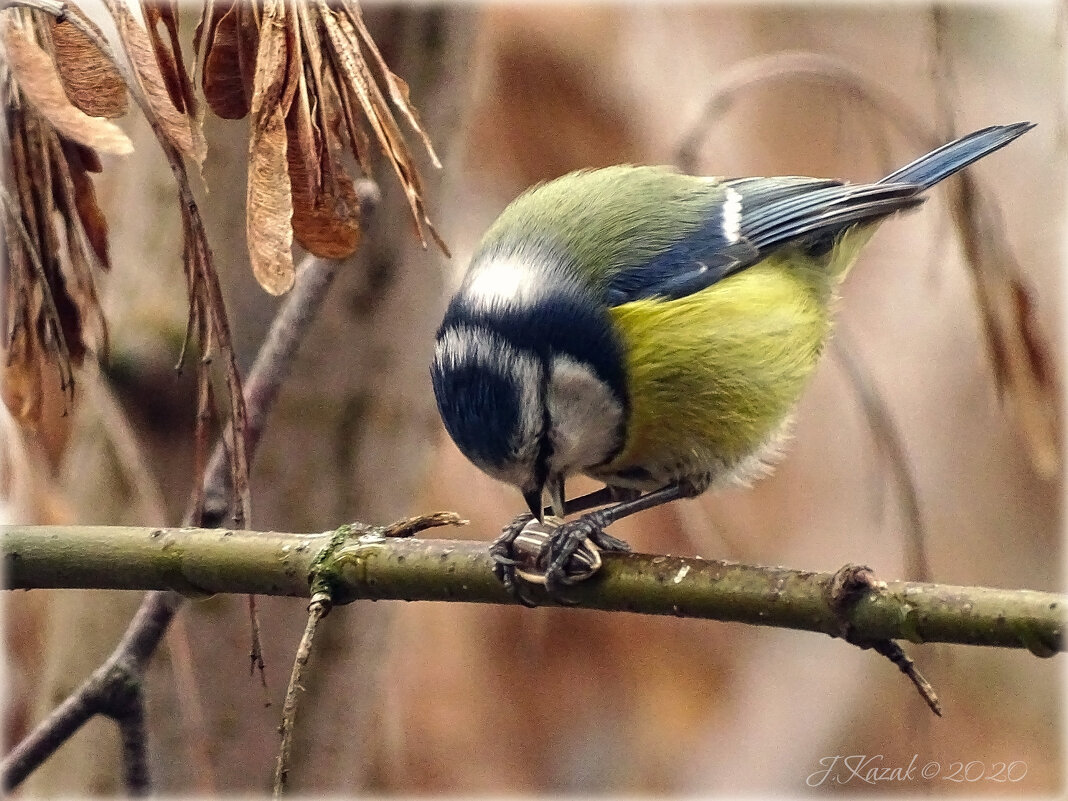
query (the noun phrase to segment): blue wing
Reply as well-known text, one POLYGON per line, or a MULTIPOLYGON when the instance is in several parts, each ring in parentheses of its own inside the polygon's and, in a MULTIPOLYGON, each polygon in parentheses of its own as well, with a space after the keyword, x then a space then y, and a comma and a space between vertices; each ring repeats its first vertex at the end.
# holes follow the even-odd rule
POLYGON ((674 299, 699 291, 728 276, 758 262, 777 249, 794 242, 816 245, 857 222, 878 218, 919 203, 923 187, 913 184, 847 185, 832 179, 790 178, 749 178, 726 181, 720 184, 723 197, 699 229, 647 263, 619 272, 608 286, 607 301, 612 306, 644 298, 655 297, 674 299))
POLYGON ((608 285, 606 299, 613 306, 643 298, 658 297, 675 299, 703 289, 728 276, 758 262, 776 250, 791 245, 802 247, 817 255, 829 251, 842 231, 857 223, 872 222, 923 202, 923 191, 1018 137, 1035 126, 1027 122, 981 129, 941 147, 872 184, 852 185, 833 180, 792 177, 780 178, 748 178, 724 181, 717 186, 723 193, 702 227, 647 263, 619 272, 608 285))

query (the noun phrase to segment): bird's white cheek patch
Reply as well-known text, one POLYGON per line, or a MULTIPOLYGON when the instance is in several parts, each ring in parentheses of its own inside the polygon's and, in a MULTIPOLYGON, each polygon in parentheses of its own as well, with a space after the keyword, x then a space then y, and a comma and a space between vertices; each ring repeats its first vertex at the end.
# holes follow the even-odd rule
POLYGON ((568 357, 558 356, 553 358, 547 402, 551 425, 550 435, 553 449, 550 472, 566 474, 578 472, 603 462, 617 449, 620 430, 623 419, 623 407, 613 392, 588 366, 568 357))

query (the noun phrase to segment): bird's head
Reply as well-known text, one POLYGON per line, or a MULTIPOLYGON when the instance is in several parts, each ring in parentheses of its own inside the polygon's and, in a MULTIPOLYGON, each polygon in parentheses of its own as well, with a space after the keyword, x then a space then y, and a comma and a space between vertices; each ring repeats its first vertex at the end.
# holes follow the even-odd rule
POLYGON ((431 373, 436 400, 447 431, 464 455, 490 476, 518 487, 533 515, 541 520, 543 496, 547 492, 555 513, 563 516, 564 478, 609 460, 621 447, 625 430, 627 403, 620 347, 606 309, 595 303, 590 293, 537 260, 501 254, 473 266, 450 305, 438 333, 431 373))

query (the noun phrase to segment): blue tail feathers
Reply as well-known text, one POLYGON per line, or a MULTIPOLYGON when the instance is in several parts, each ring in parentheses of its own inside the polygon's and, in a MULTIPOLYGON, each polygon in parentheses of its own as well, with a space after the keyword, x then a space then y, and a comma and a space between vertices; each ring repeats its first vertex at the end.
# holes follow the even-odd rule
POLYGON ((902 183, 916 184, 928 188, 987 155, 1005 146, 1035 126, 1029 122, 1020 122, 1014 124, 988 127, 974 132, 940 147, 892 173, 881 180, 879 184, 902 183))

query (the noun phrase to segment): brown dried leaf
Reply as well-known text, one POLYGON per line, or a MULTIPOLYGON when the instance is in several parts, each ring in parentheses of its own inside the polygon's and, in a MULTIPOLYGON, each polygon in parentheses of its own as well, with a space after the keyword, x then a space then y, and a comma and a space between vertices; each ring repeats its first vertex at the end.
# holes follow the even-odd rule
POLYGON ((284 0, 266 0, 263 6, 255 64, 251 109, 252 115, 266 113, 282 104, 289 77, 288 57, 293 48, 291 27, 288 23, 284 0))
POLYGON ((155 0, 148 2, 142 0, 141 6, 157 62, 172 102, 178 110, 191 117, 196 117, 197 107, 192 85, 184 65, 178 33, 177 6, 175 0, 155 0), (159 34, 158 25, 161 21, 168 32, 169 45, 164 43, 159 34))
POLYGON ((86 350, 81 315, 71 296, 62 264, 69 261, 68 250, 56 224, 64 217, 63 180, 53 169, 53 148, 58 149, 58 137, 52 129, 32 116, 27 119, 28 155, 34 168, 31 172, 31 192, 35 197, 35 207, 39 210, 36 246, 39 252, 35 270, 36 277, 32 294, 36 315, 36 326, 41 340, 58 358, 61 369, 61 382, 66 388, 73 378, 69 373, 70 363, 81 365, 86 350))
POLYGON ((335 168, 313 127, 306 93, 300 92, 291 107, 286 123, 289 140, 287 155, 293 205, 292 225, 295 238, 308 251, 323 258, 340 259, 351 255, 360 243, 360 207, 352 179, 342 168, 335 168), (320 165, 320 153, 327 164, 320 165))
POLYGON ((25 300, 27 289, 29 269, 26 264, 26 255, 23 244, 13 223, 16 212, 8 208, 9 204, 14 205, 15 201, 8 188, 0 184, 0 211, 4 216, 2 230, 5 258, 0 260, 0 273, 4 278, 3 286, 5 290, 0 299, 3 322, 2 330, 4 338, 3 347, 8 347, 18 327, 25 324, 25 300))
POLYGON ((11 279, 9 299, 14 299, 16 308, 9 317, 11 329, 8 341, 14 343, 21 331, 31 331, 35 340, 24 339, 25 348, 35 347, 43 363, 49 354, 58 371, 61 388, 73 393, 73 378, 70 355, 59 313, 55 305, 51 284, 58 279, 59 267, 57 262, 58 236, 54 228, 55 214, 50 176, 42 136, 56 137, 54 130, 30 110, 9 108, 10 138, 8 143, 16 195, 12 197, 5 186, 0 185, 7 250, 7 265, 11 279))
POLYGON ((292 224, 294 237, 307 251, 322 258, 337 259, 346 258, 356 251, 361 239, 360 216, 360 206, 351 177, 342 170, 336 176, 336 186, 331 190, 324 187, 316 195, 308 195, 305 191, 298 189, 298 181, 303 177, 299 171, 304 165, 291 161, 289 166, 291 179, 294 183, 292 224))
POLYGON ((69 139, 104 152, 121 155, 132 152, 132 143, 118 127, 104 119, 89 116, 71 104, 64 90, 54 63, 44 51, 10 23, 4 27, 3 38, 11 71, 24 95, 41 115, 58 131, 69 139))
POLYGON ((364 175, 373 175, 372 165, 369 157, 370 143, 366 131, 353 114, 351 106, 332 70, 326 70, 322 75, 322 93, 320 99, 318 114, 320 119, 320 125, 340 142, 343 130, 347 133, 353 153, 364 175))
POLYGON ((1013 315, 1020 333, 1023 353, 1031 372, 1040 386, 1054 387, 1056 382, 1054 361, 1051 354, 1049 344, 1039 326, 1035 316, 1034 294, 1017 275, 1010 282, 1013 315))
POLYGON ((79 367, 82 363, 86 352, 86 347, 83 334, 83 322, 81 313, 78 305, 72 297, 67 282, 57 279, 50 287, 58 319, 69 354, 71 362, 79 367))
POLYGON ((323 144, 321 133, 317 128, 311 115, 311 104, 305 80, 301 79, 294 99, 286 119, 291 178, 293 180, 292 171, 293 158, 297 159, 307 166, 302 170, 304 190, 312 195, 322 180, 322 172, 319 165, 323 144))
POLYGON ((30 284, 48 286, 47 265, 52 263, 52 244, 55 240, 53 228, 53 205, 50 190, 42 191, 45 186, 50 186, 47 161, 43 158, 40 142, 42 129, 53 130, 31 109, 26 109, 26 113, 17 117, 18 122, 12 142, 12 161, 16 166, 13 172, 17 193, 16 213, 20 213, 28 241, 23 241, 20 246, 27 251, 27 262, 33 269, 30 284), (29 256, 31 250, 34 258, 29 256))
POLYGON ((102 165, 96 152, 92 149, 68 140, 63 140, 64 149, 68 152, 70 159, 77 158, 87 172, 96 173, 102 173, 102 165))
POLYGON ((310 70, 309 74, 314 84, 313 88, 315 96, 320 96, 320 84, 324 63, 317 27, 312 17, 309 3, 296 3, 295 9, 298 20, 299 35, 302 42, 306 61, 310 70))
POLYGON ((324 2, 319 2, 319 8, 338 73, 338 89, 345 115, 350 138, 354 143, 359 140, 361 133, 351 106, 353 98, 378 139, 381 149, 390 161, 406 189, 408 185, 405 174, 407 161, 406 144, 384 99, 368 72, 352 27, 346 18, 336 16, 324 2))
POLYGON ((397 150, 405 151, 405 144, 394 119, 384 99, 370 75, 360 50, 354 29, 348 20, 335 14, 324 2, 320 0, 319 7, 333 57, 341 79, 339 83, 343 101, 348 93, 353 94, 363 113, 376 135, 385 155, 393 161, 396 169, 397 150))
MULTIPOLYGON (((111 61, 76 27, 68 21, 59 22, 53 17, 48 17, 56 64, 67 96, 75 106, 90 116, 112 118, 122 117, 128 111, 128 97, 124 81, 111 61)), ((99 28, 76 6, 70 3, 65 10, 68 15, 77 15, 88 26, 100 33, 99 28)))
MULTIPOLYGON (((50 169, 54 177, 52 188, 54 205, 65 225, 64 247, 61 256, 64 268, 61 274, 65 289, 75 304, 82 320, 82 329, 86 328, 86 320, 93 319, 99 334, 99 352, 106 356, 109 349, 107 326, 95 287, 94 268, 107 268, 97 251, 102 248, 104 258, 107 258, 107 223, 96 203, 92 185, 81 161, 81 153, 92 151, 52 136, 49 141, 50 169), (93 227, 87 227, 94 214, 98 219, 93 227)), ((84 330, 78 335, 85 342, 87 334, 84 330)))
POLYGON ((1004 277, 1004 283, 996 289, 1000 307, 995 313, 998 318, 997 327, 1006 370, 1004 377, 1006 390, 1011 398, 1018 424, 1029 446, 1032 463, 1038 473, 1047 479, 1058 476, 1062 461, 1060 412, 1060 395, 1056 373, 1056 364, 1051 354, 1051 348, 1036 320, 1032 294, 1018 274, 1004 277))
POLYGON ((287 115, 298 90, 303 83, 303 57, 301 41, 298 31, 298 22, 295 14, 284 6, 285 11, 284 22, 286 50, 285 82, 280 100, 280 105, 284 115, 287 115))
MULTIPOLYGON (((358 36, 349 17, 333 13, 324 0, 317 0, 337 62, 348 80, 342 82, 343 100, 348 91, 353 93, 378 140, 380 146, 392 165, 406 194, 417 234, 425 248, 424 226, 444 254, 449 257, 450 252, 430 221, 425 209, 421 179, 412 159, 407 143, 380 90, 371 75, 360 51, 358 36)), ((352 111, 346 106, 346 114, 350 122, 350 134, 352 134, 352 111)))
POLYGON ((406 118, 414 131, 418 133, 435 167, 440 169, 441 165, 427 133, 423 127, 416 111, 410 100, 410 91, 406 82, 390 71, 376 44, 367 29, 357 3, 346 0, 343 5, 349 16, 349 20, 355 28, 360 38, 371 54, 387 87, 391 100, 406 118))
POLYGON ((29 428, 36 428, 41 418, 43 395, 42 389, 43 377, 42 372, 45 356, 31 327, 23 326, 16 329, 10 344, 1 376, 0 389, 5 404, 15 419, 29 428))
POLYGON ((40 166, 34 163, 31 156, 32 149, 29 145, 28 118, 34 115, 31 109, 9 109, 10 135, 9 145, 12 168, 9 177, 14 181, 16 210, 21 212, 21 216, 31 238, 38 241, 37 204, 34 196, 32 176, 41 170, 40 166))
POLYGON ((270 293, 280 296, 292 286, 295 276, 291 250, 293 233, 292 224, 293 208, 287 162, 286 110, 282 103, 287 82, 287 32, 285 8, 281 0, 267 0, 263 8, 251 111, 246 233, 253 272, 260 284, 270 293))
POLYGON ((293 200, 290 196, 289 179, 286 163, 285 119, 277 108, 265 122, 258 125, 250 140, 249 156, 248 217, 246 225, 252 271, 259 283, 272 295, 281 295, 291 288, 296 274, 293 264, 293 200))
POLYGON ((238 12, 238 51, 240 72, 244 85, 244 91, 249 100, 250 108, 253 91, 258 60, 260 28, 260 18, 255 5, 238 0, 237 4, 238 12))
POLYGON ((70 189, 77 215, 88 242, 103 269, 111 269, 108 247, 108 238, 109 228, 106 217, 97 202, 93 185, 80 158, 80 154, 63 142, 63 150, 69 170, 70 189))
POLYGON ((240 4, 236 2, 214 6, 206 39, 202 85, 206 101, 216 115, 224 119, 242 119, 248 114, 251 100, 250 86, 251 82, 247 80, 245 63, 251 60, 242 58, 248 38, 255 47, 258 40, 239 25, 240 4))
POLYGON ((179 111, 172 102, 155 57, 155 52, 148 34, 137 21, 127 6, 120 0, 104 0, 114 20, 128 57, 136 72, 148 103, 158 121, 160 128, 173 146, 200 167, 206 155, 206 142, 197 121, 179 111))
POLYGON ((196 74, 196 64, 200 61, 201 51, 206 37, 209 42, 213 36, 215 25, 218 19, 216 15, 217 7, 214 0, 205 0, 201 8, 201 16, 194 30, 192 45, 196 58, 194 62, 194 78, 196 74))
MULTIPOLYGON (((393 101, 406 117, 412 127, 420 136, 434 167, 441 169, 442 165, 423 126, 417 110, 410 100, 410 89, 407 83, 399 76, 386 69, 385 73, 393 101)), ((368 42, 370 38, 368 33, 368 42)))

